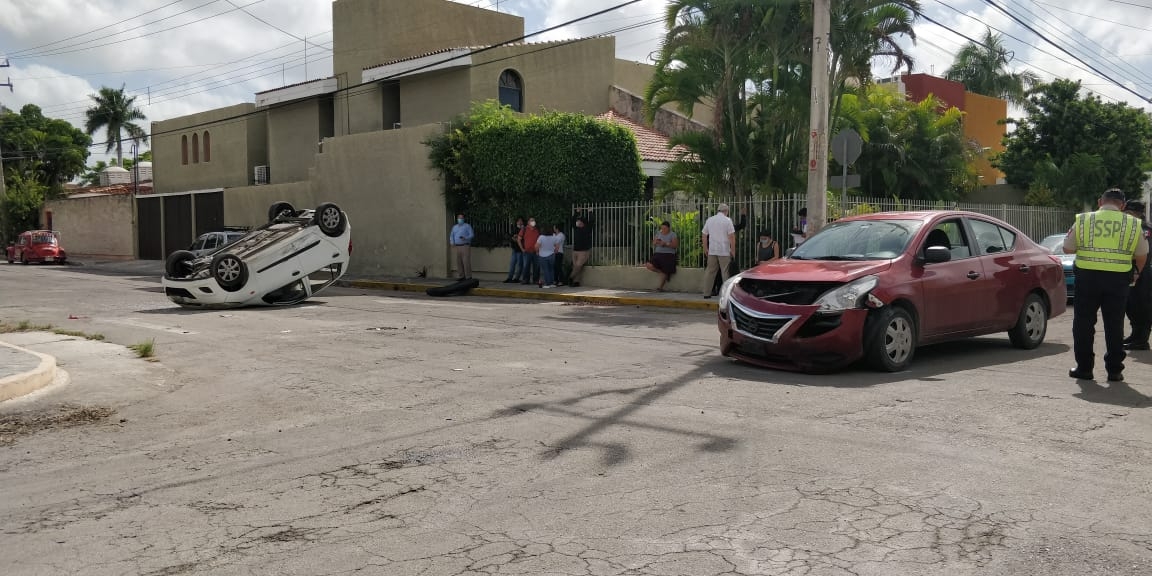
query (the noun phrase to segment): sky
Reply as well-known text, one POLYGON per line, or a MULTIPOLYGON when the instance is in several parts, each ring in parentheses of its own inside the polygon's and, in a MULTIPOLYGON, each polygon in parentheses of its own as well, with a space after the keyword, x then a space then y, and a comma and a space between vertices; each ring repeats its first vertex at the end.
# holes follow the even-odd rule
MULTIPOLYGON (((26 103, 38 104, 46 114, 82 127, 89 96, 103 86, 124 87, 151 122, 253 100, 256 92, 331 74, 332 0, 0 0, 0 65, 7 59, 9 67, 0 69, 0 84, 10 78, 14 89, 0 88, 0 104, 16 110, 26 103)), ((1006 34, 1005 43, 1015 56, 1013 67, 1031 69, 1047 81, 1057 76, 1081 80, 1086 88, 1106 99, 1152 109, 1139 95, 1152 95, 1152 0, 921 0, 924 15, 958 32, 979 39, 988 25, 1006 34), (1024 16, 1034 32, 1011 20, 988 3, 995 3, 1024 16), (1097 69, 1108 80, 1040 38, 1038 32, 1097 69), (1113 83, 1112 79, 1133 90, 1136 95, 1113 83)), ((660 47, 665 0, 643 0, 625 8, 531 38, 535 41, 615 34, 618 57, 648 62, 660 47)), ((618 0, 454 0, 462 3, 523 16, 530 34, 618 4, 618 0)), ((901 41, 916 62, 913 72, 943 74, 966 39, 923 19, 916 24, 917 42, 901 41)), ((879 77, 890 76, 892 63, 875 62, 874 73, 879 77)), ((100 145, 94 148, 89 163, 108 158, 100 145)), ((98 132, 93 141, 102 142, 105 136, 98 132)))

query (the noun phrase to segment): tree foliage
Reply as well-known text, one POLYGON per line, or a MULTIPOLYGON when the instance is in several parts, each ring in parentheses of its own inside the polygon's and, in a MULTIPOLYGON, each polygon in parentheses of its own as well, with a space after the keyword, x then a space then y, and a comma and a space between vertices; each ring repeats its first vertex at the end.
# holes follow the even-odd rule
POLYGON ((993 163, 1006 174, 1007 183, 1029 191, 1037 182, 1047 187, 1061 204, 1078 207, 1097 198, 1108 187, 1119 187, 1130 195, 1138 195, 1146 178, 1142 168, 1152 159, 1152 123, 1145 112, 1122 103, 1104 103, 1097 96, 1080 94, 1080 82, 1062 79, 1036 87, 1023 106, 1027 116, 1019 120, 1010 120, 1017 128, 1005 138, 1006 150, 993 163))
POLYGON ((865 141, 860 158, 855 163, 855 171, 861 175, 861 192, 867 197, 886 197, 894 195, 901 198, 932 200, 955 200, 961 198, 976 185, 976 175, 970 163, 974 151, 963 134, 962 113, 955 107, 944 109, 940 100, 931 96, 919 102, 910 102, 893 91, 872 85, 859 94, 845 94, 841 116, 841 123, 856 130, 865 141))
POLYGON ((944 73, 947 79, 962 83, 968 91, 986 96, 1004 99, 1016 104, 1024 104, 1027 91, 1039 83, 1039 77, 1029 69, 1013 73, 1007 68, 1013 58, 1011 52, 1004 46, 1002 36, 987 29, 981 44, 969 42, 963 46, 956 56, 953 65, 944 73))
POLYGON ((86 132, 90 136, 103 129, 106 135, 106 152, 116 151, 117 165, 123 165, 122 145, 126 134, 128 140, 138 143, 148 141, 147 132, 134 121, 146 119, 145 115, 134 104, 136 97, 125 95, 124 88, 118 89, 102 87, 97 94, 89 96, 96 105, 86 110, 86 132))
POLYGON ((607 202, 635 201, 642 197, 645 178, 640 167, 640 158, 634 134, 624 127, 578 114, 552 112, 521 116, 491 100, 475 104, 470 112, 451 123, 445 133, 428 141, 431 162, 445 180, 446 199, 450 209, 470 214, 474 218, 510 218, 514 215, 535 216, 542 224, 566 222, 573 204, 607 202))
MULTIPOLYGON (((804 0, 671 0, 664 16, 668 30, 658 56, 655 75, 644 96, 650 120, 659 108, 671 104, 690 117, 698 103, 712 107, 711 127, 705 137, 683 134, 672 141, 689 149, 692 155, 673 166, 664 187, 700 196, 749 194, 756 190, 768 192, 795 192, 805 187, 811 71, 812 4, 804 0)), ((832 9, 831 114, 839 105, 839 95, 850 78, 868 82, 872 62, 878 59, 890 59, 895 70, 913 63, 896 41, 900 36, 914 38, 912 23, 920 9, 918 0, 834 0, 832 9)))

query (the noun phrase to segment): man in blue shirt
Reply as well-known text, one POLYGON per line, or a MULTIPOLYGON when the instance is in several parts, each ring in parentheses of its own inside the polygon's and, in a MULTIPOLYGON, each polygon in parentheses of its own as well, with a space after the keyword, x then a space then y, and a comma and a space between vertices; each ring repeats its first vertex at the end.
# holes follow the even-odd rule
POLYGON ((472 278, 472 272, 470 258, 470 248, 475 236, 473 229, 470 224, 466 223, 463 213, 456 215, 456 222, 451 231, 449 240, 455 252, 456 258, 456 270, 460 280, 468 279, 472 278))

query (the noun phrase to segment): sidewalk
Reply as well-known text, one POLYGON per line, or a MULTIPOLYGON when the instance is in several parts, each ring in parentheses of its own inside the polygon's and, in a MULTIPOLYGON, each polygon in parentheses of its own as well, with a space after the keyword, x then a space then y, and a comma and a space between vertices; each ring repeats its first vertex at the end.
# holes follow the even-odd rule
MULTIPOLYGON (((717 298, 705 299, 697 293, 683 293, 625 290, 583 287, 559 287, 545 290, 534 285, 505 284, 500 281, 478 279, 481 285, 467 294, 475 296, 552 301, 614 306, 636 306, 713 311, 717 309, 717 298)), ((347 276, 336 284, 344 287, 424 293, 428 288, 452 284, 452 280, 416 278, 356 278, 347 276)))
POLYGON ((56 374, 56 363, 55 358, 11 345, 0 341, 0 402, 27 394, 52 383, 56 374))

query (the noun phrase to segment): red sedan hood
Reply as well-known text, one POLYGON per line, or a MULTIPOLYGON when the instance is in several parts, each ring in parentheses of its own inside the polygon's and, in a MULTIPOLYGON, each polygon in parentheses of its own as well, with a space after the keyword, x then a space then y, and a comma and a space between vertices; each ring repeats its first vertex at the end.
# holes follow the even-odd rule
POLYGON ((891 267, 892 260, 856 261, 833 261, 778 259, 766 263, 742 273, 742 277, 756 279, 786 281, 819 282, 849 282, 863 276, 880 273, 891 267))

